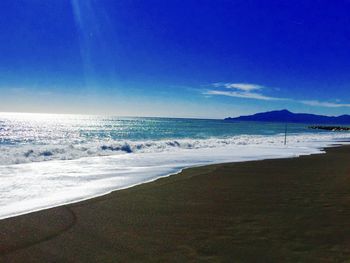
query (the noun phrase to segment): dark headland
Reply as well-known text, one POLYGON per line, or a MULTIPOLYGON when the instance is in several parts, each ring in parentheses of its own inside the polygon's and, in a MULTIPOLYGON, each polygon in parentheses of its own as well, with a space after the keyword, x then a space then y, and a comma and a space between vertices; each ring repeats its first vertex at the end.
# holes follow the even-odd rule
POLYGON ((300 158, 258 161, 216 165, 187 169, 179 174, 82 202, 63 206, 8 219, 0 220, 0 262, 213 262, 347 262, 350 257, 350 147, 329 148, 326 154, 306 156, 300 158))
POLYGON ((295 123, 316 124, 322 124, 345 125, 350 125, 350 115, 332 116, 317 115, 313 114, 301 113, 294 113, 287 110, 277 110, 279 111, 274 111, 259 113, 252 115, 236 117, 231 117, 224 119, 227 121, 253 121, 270 122, 295 123))

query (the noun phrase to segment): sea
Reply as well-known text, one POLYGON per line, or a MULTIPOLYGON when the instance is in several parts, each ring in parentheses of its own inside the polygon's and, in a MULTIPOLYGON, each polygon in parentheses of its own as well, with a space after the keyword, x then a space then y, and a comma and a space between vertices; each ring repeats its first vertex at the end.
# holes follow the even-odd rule
POLYGON ((129 117, 12 113, 0 113, 0 219, 14 216, 91 198, 109 193, 115 190, 127 188, 180 172, 183 168, 220 163, 282 158, 324 153, 324 148, 337 144, 346 144, 350 137, 349 132, 333 132, 308 129, 308 124, 297 124, 250 122, 229 122, 225 120, 129 117))

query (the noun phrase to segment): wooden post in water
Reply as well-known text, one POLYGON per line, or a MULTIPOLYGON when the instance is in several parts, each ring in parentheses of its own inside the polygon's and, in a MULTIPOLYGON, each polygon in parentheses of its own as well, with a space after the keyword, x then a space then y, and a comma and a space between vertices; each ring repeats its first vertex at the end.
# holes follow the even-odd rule
POLYGON ((287 127, 288 129, 287 124, 286 122, 285 127, 285 131, 284 144, 285 146, 287 143, 287 127))

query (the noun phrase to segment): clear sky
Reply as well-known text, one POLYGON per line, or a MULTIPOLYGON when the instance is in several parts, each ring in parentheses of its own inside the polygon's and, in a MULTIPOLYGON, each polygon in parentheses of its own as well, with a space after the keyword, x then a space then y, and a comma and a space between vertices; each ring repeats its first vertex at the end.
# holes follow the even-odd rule
POLYGON ((204 117, 217 118, 284 108, 297 112, 307 112, 334 115, 350 113, 350 1, 302 0, 294 1, 226 0, 195 1, 147 0, 0 0, 0 111, 111 114, 126 116, 204 117))

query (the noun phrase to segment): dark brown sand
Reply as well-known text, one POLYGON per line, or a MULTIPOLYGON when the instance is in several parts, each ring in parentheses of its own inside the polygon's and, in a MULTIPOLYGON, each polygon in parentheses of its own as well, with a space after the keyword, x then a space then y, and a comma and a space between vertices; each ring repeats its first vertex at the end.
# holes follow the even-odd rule
POLYGON ((187 262, 342 262, 350 259, 350 147, 330 148, 325 155, 315 155, 292 159, 270 160, 218 165, 189 169, 180 174, 90 200, 0 221, 0 261, 9 262, 187 262))

